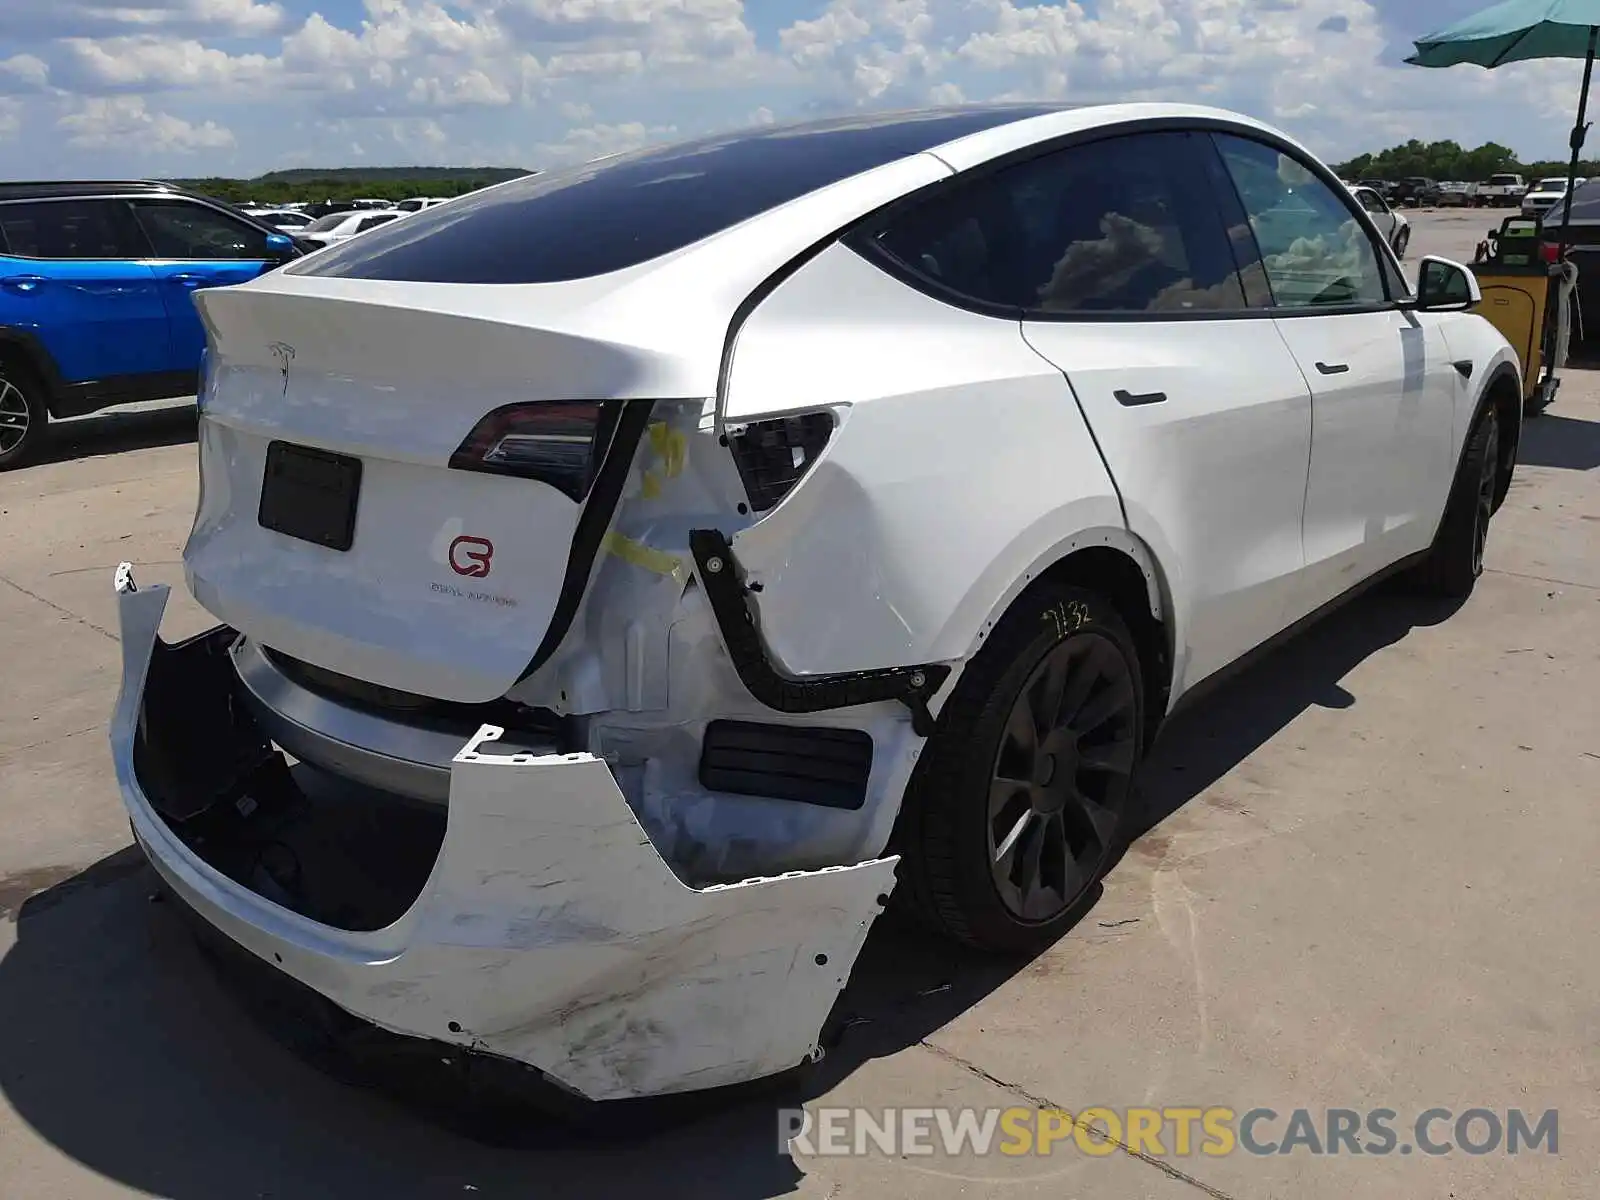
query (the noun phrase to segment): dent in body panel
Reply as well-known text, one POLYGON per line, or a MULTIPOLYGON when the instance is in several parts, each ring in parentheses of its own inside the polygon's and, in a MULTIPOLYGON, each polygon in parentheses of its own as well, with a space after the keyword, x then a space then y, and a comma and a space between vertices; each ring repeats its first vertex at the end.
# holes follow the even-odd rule
POLYGON ((1086 529, 1122 530, 1123 522, 1113 489, 1060 372, 1029 350, 1015 321, 970 314, 943 304, 889 276, 837 243, 806 264, 758 306, 737 335, 724 402, 730 421, 836 406, 843 416, 831 442, 809 475, 775 509, 734 538, 734 550, 749 576, 763 585, 758 604, 767 647, 780 668, 796 677, 961 659, 971 652, 997 605, 1045 550, 1086 529))
POLYGON ((882 852, 920 745, 903 707, 890 702, 805 715, 776 714, 749 695, 725 651, 713 614, 692 572, 688 530, 707 525, 732 531, 748 527, 752 517, 736 515, 744 492, 731 457, 713 432, 709 400, 658 403, 590 584, 568 636, 549 662, 510 693, 513 699, 581 717, 587 749, 607 762, 659 852, 687 880, 720 880, 857 861, 882 852), (862 809, 850 810, 707 790, 698 779, 699 756, 706 724, 719 719, 858 729, 873 737, 873 762, 862 809))

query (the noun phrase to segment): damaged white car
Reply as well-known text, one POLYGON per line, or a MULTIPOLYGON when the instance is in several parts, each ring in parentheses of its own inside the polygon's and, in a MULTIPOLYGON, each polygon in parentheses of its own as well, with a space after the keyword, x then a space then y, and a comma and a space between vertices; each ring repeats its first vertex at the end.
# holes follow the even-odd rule
POLYGON ((1479 573, 1488 522, 1509 484, 1522 411, 1515 353, 1471 308, 1477 286, 1464 267, 1427 259, 1413 295, 1386 240, 1332 174, 1284 135, 1221 111, 1163 104, 1074 109, 1013 105, 870 116, 731 134, 521 179, 430 209, 241 286, 198 295, 210 342, 200 406, 200 502, 184 557, 189 588, 222 625, 181 645, 157 637, 166 593, 118 572, 125 667, 112 748, 137 839, 173 894, 218 936, 368 1027, 519 1065, 590 1101, 689 1091, 775 1074, 805 1060, 896 878, 911 906, 963 943, 1034 951, 1065 930, 1127 831, 1131 776, 1153 733, 1181 696, 1364 583, 1406 565, 1435 590, 1464 595, 1479 573))

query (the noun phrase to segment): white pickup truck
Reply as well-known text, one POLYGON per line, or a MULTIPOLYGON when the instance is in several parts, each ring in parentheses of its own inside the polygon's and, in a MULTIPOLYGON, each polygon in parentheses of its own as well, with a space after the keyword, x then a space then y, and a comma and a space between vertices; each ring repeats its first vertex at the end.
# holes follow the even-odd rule
POLYGON ((1500 207, 1517 207, 1528 190, 1525 180, 1519 174, 1496 174, 1478 186, 1476 194, 1477 203, 1481 206, 1500 207))

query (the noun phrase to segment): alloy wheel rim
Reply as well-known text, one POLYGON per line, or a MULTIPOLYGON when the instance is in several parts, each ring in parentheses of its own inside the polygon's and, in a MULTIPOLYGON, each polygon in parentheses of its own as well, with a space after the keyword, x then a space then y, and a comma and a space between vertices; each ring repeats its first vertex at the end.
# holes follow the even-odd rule
POLYGON ((1477 490, 1475 509, 1473 547, 1473 573, 1475 577, 1482 573, 1488 530, 1492 516, 1498 473, 1498 424, 1491 415, 1477 490))
POLYGON ((1136 690, 1129 665, 1114 643, 1098 633, 1085 633, 1054 646, 1039 663, 1017 695, 1003 731, 991 777, 987 827, 991 879, 1003 904, 1016 919, 1031 925, 1054 920, 1089 889, 1111 849, 1118 816, 1129 792, 1137 747, 1136 690))
POLYGON ((27 435, 31 420, 31 416, 27 402, 21 391, 10 380, 0 377, 0 454, 8 453, 21 443, 27 435))

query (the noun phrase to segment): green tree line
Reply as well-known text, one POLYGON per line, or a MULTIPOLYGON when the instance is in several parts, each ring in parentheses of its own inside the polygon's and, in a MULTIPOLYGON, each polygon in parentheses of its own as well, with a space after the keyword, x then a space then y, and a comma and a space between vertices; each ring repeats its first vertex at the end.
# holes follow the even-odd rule
POLYGON ((293 201, 346 201, 363 197, 393 201, 422 196, 449 198, 528 173, 516 168, 447 169, 433 168, 397 168, 378 170, 347 169, 284 171, 249 179, 215 177, 172 180, 186 188, 235 204, 251 203, 272 204, 293 201))
MULTIPOLYGON (((1415 139, 1376 153, 1359 155, 1336 168, 1342 178, 1353 181, 1359 179, 1395 180, 1417 176, 1443 181, 1482 182, 1494 174, 1517 173, 1528 179, 1566 175, 1569 163, 1565 161, 1520 161, 1510 148, 1491 142, 1474 149, 1467 149, 1453 141, 1424 142, 1415 139)), ((1584 161, 1579 164, 1578 175, 1585 178, 1600 175, 1600 162, 1584 161)))

